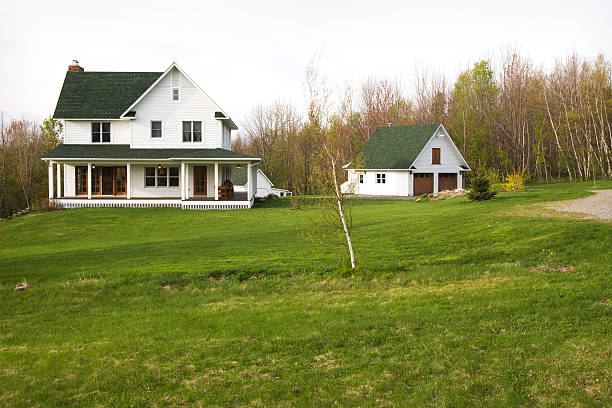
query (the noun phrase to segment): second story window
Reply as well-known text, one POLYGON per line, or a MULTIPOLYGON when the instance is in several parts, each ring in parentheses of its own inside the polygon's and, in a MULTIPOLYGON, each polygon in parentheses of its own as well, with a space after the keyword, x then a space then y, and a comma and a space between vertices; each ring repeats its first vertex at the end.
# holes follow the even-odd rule
POLYGON ((151 137, 154 138, 161 138, 162 136, 162 122, 160 121, 151 121, 151 137))
POLYGON ((110 122, 92 122, 91 127, 92 130, 91 135, 91 143, 110 143, 111 139, 110 126, 110 122))
POLYGON ((179 88, 173 88, 172 91, 172 101, 179 101, 179 88))
POLYGON ((202 127, 202 121, 183 121, 183 142, 202 142, 202 133, 201 135, 202 127))
POLYGON ((441 159, 440 148, 432 148, 432 164, 441 164, 441 159))

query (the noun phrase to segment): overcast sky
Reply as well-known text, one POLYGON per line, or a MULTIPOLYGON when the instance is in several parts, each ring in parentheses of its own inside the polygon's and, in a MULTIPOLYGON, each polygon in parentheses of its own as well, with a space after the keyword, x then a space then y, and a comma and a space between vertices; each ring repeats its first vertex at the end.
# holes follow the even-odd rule
POLYGON ((368 76, 399 79, 409 92, 416 67, 426 67, 444 73, 451 80, 474 60, 498 55, 502 49, 512 45, 537 64, 551 65, 555 59, 575 52, 590 58, 602 52, 609 58, 612 53, 612 1, 561 1, 389 1, 378 0, 322 1, 317 0, 289 1, 145 1, 2 1, 0 29, 0 110, 12 117, 22 117, 39 121, 53 113, 67 66, 74 57, 87 71, 163 71, 175 60, 239 125, 255 104, 284 100, 302 104, 305 67, 316 52, 321 54, 319 68, 331 86, 357 85, 368 76))

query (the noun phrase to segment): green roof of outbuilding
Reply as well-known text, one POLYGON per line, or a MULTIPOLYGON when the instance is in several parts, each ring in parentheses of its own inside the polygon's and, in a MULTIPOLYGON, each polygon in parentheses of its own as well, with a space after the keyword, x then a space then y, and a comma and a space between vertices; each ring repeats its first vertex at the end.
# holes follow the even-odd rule
POLYGON ((355 157, 348 168, 375 169, 408 169, 416 159, 429 140, 441 124, 424 124, 420 125, 389 127, 379 127, 364 145, 360 152, 355 157))
POLYGON ((136 101, 163 73, 159 72, 70 72, 66 74, 53 117, 57 119, 118 119, 132 103, 136 101))
POLYGON ((136 149, 132 148, 128 145, 108 144, 63 144, 56 147, 44 156, 43 159, 66 159, 70 160, 81 159, 89 159, 94 160, 98 159, 107 160, 111 159, 156 160, 184 159, 186 160, 231 159, 251 161, 260 159, 246 154, 231 151, 219 148, 213 149, 180 148, 176 149, 136 149))

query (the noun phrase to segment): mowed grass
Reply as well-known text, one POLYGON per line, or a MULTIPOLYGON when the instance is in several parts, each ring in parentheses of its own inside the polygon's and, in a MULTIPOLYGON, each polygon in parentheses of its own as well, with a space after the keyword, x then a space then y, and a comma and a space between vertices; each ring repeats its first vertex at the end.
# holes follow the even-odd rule
MULTIPOLYGON (((543 202, 588 195, 593 183, 533 185, 521 193, 504 193, 488 203, 468 203, 464 198, 423 204, 407 201, 354 200, 354 244, 363 274, 345 278, 334 272, 342 261, 338 248, 314 245, 302 238, 310 229, 311 206, 295 212, 286 200, 267 203, 248 211, 184 211, 176 209, 87 209, 23 216, 0 222, 0 406, 590 406, 611 406, 612 223, 547 211, 543 202), (31 288, 23 292, 13 289, 25 279, 31 288)), ((598 188, 612 188, 612 182, 600 182, 598 188)))

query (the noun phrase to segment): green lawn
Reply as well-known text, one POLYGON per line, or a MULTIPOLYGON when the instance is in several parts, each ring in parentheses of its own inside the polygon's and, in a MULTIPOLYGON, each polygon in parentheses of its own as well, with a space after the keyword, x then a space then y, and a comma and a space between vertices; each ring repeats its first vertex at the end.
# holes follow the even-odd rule
MULTIPOLYGON (((424 203, 406 201, 354 200, 354 240, 363 275, 343 278, 334 271, 342 261, 336 248, 315 246, 301 238, 309 229, 309 208, 294 212, 287 200, 272 202, 247 211, 184 211, 176 209, 87 209, 21 216, 0 223, 0 406, 387 406, 611 406, 612 224, 549 211, 540 202, 586 196, 591 183, 534 185, 520 193, 503 193, 490 202, 470 203, 461 199, 424 203), (23 292, 12 289, 25 279, 32 288, 23 292)), ((599 182, 599 188, 612 188, 612 182, 599 182)))

